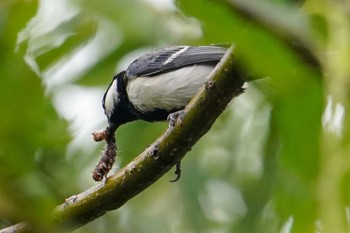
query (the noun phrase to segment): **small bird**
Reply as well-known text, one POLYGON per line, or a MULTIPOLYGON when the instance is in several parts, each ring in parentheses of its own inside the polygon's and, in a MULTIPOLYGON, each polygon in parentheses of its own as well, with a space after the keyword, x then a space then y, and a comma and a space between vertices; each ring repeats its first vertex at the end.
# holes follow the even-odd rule
MULTIPOLYGON (((154 50, 149 53, 143 55, 131 63, 126 70, 121 72, 114 76, 112 81, 104 95, 102 103, 103 108, 108 120, 108 126, 103 133, 93 133, 95 141, 100 141, 104 139, 107 141, 107 148, 99 163, 93 173, 94 180, 101 180, 108 172, 114 162, 110 155, 116 152, 114 133, 119 126, 126 123, 137 120, 142 120, 150 122, 161 121, 165 120, 174 113, 183 110, 193 96, 197 93, 199 89, 208 79, 209 75, 227 51, 227 48, 215 46, 171 46, 154 50), (100 163, 103 159, 106 163, 100 163)), ((176 174, 180 172, 180 165, 178 162, 176 174)))

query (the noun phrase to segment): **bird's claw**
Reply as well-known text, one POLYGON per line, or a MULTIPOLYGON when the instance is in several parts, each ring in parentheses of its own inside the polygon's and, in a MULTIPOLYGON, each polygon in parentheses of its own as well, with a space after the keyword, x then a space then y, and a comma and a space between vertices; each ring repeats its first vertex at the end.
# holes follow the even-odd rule
POLYGON ((176 175, 175 179, 168 181, 171 182, 175 182, 179 180, 181 176, 181 161, 180 161, 176 163, 176 167, 175 174, 176 175))
POLYGON ((179 110, 179 111, 169 114, 167 118, 169 124, 169 128, 171 132, 172 131, 176 125, 176 124, 180 124, 181 126, 183 119, 183 118, 185 114, 184 110, 179 110))

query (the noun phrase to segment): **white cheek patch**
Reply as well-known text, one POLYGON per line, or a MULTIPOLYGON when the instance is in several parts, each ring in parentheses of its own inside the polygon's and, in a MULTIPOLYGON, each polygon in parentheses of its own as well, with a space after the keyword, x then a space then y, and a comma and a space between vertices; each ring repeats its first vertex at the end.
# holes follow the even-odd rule
POLYGON ((129 80, 127 87, 127 91, 130 102, 141 112, 148 112, 157 109, 164 109, 169 111, 175 109, 179 109, 185 106, 189 101, 197 92, 201 86, 205 83, 214 67, 201 65, 197 65, 183 68, 157 76, 151 77, 139 77, 129 80))
POLYGON ((108 117, 110 117, 113 111, 115 105, 118 104, 119 100, 119 97, 117 91, 117 82, 118 81, 114 80, 107 92, 105 99, 104 104, 105 111, 108 117))

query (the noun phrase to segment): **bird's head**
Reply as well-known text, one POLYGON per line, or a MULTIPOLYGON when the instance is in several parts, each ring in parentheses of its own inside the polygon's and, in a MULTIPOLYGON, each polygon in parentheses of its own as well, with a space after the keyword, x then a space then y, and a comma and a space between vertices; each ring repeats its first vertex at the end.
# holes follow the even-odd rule
POLYGON ((122 71, 113 77, 113 79, 106 91, 102 100, 102 104, 105 114, 107 117, 110 131, 113 132, 121 125, 131 121, 135 120, 135 116, 130 112, 131 105, 129 101, 128 96, 125 89, 126 89, 127 81, 126 72, 122 71))

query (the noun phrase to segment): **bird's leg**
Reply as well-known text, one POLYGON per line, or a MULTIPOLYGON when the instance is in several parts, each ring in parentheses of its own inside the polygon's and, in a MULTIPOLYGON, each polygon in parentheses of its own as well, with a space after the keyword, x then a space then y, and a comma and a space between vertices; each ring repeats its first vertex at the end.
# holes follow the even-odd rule
MULTIPOLYGON (((169 133, 173 130, 177 123, 181 125, 183 120, 184 114, 185 116, 185 112, 184 110, 180 110, 178 111, 177 111, 168 115, 168 118, 167 118, 169 125, 168 129, 169 129, 168 133, 169 133)), ((169 182, 175 182, 180 179, 181 175, 181 161, 180 161, 176 163, 175 171, 175 175, 176 175, 175 179, 174 179, 169 182)))
POLYGON ((182 123, 183 118, 185 114, 185 111, 184 110, 181 110, 177 111, 168 115, 167 119, 169 127, 169 130, 172 131, 177 123, 181 125, 182 123))
POLYGON ((175 182, 179 180, 181 176, 181 161, 180 161, 176 163, 175 174, 176 175, 175 179, 169 181, 171 182, 175 182))

